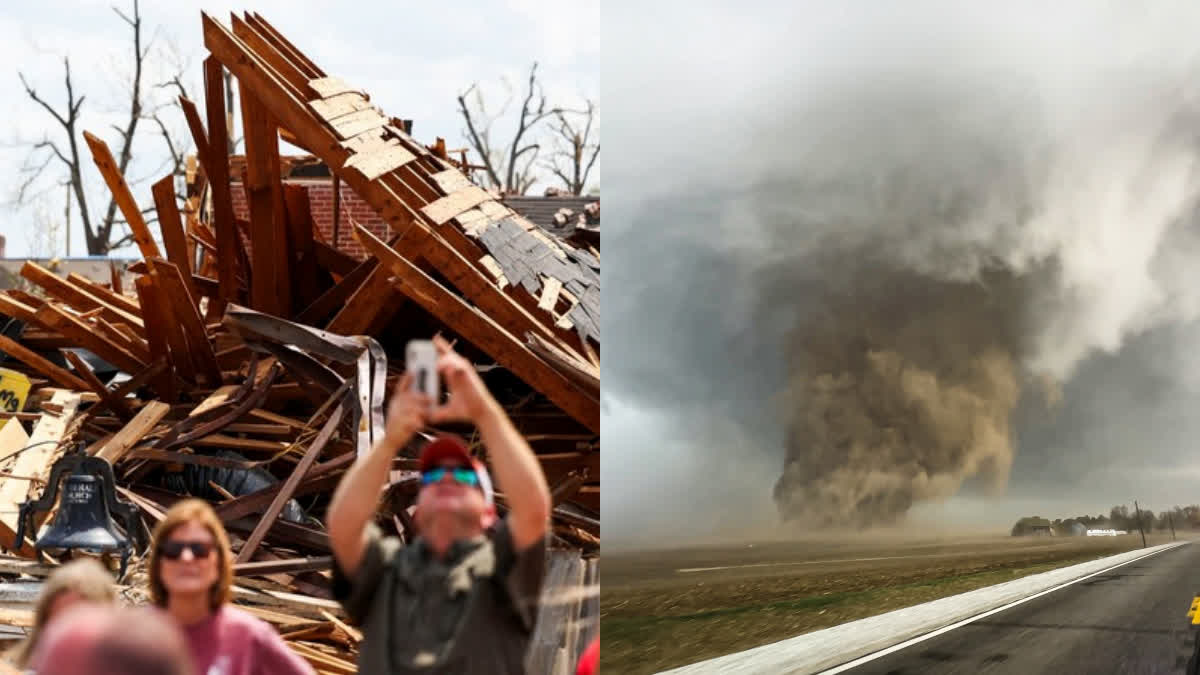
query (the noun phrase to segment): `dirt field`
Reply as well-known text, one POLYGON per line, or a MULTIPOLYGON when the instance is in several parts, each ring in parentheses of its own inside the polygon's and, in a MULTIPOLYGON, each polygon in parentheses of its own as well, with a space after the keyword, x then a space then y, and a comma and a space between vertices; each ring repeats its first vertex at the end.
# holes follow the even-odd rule
MULTIPOLYGON (((906 542, 816 541, 615 554, 606 555, 601 600, 601 629, 604 641, 603 662, 607 671, 634 674, 650 673, 777 641, 815 630, 1044 571, 1141 547, 1139 535, 1115 537, 1075 538, 996 538, 906 542)), ((1149 546, 1170 541, 1170 534, 1147 536, 1149 546)))

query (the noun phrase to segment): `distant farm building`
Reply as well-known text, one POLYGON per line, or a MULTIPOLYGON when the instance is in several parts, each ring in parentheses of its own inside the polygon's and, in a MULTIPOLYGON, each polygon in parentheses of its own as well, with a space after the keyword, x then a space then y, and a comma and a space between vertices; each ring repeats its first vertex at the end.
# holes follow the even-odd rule
POLYGON ((1023 518, 1017 522, 1012 531, 1012 536, 1054 536, 1051 523, 1048 519, 1039 517, 1023 518))

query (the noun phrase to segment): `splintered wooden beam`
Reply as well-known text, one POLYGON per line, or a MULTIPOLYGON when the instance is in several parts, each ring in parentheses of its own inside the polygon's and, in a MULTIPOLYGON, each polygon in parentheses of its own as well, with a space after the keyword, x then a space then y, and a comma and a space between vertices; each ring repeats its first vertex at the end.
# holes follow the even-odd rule
MULTIPOLYGON (((255 528, 244 544, 236 559, 236 563, 246 563, 250 561, 266 533, 276 521, 283 508, 307 473, 339 427, 347 409, 346 404, 339 404, 329 418, 300 461, 279 490, 263 518, 255 528)), ((339 389, 333 396, 344 397, 345 389, 339 389)))
POLYGON ((116 464, 121 458, 162 420, 170 410, 170 405, 160 401, 150 401, 139 411, 135 417, 120 430, 117 434, 95 453, 95 456, 105 459, 111 464, 116 464))
POLYGON ((178 267, 193 299, 198 302, 199 296, 192 282, 191 264, 188 255, 187 241, 184 232, 182 221, 176 202, 174 175, 168 175, 154 184, 152 188, 158 219, 169 261, 178 267))
POLYGON ((85 131, 83 135, 91 150, 94 160, 124 216, 139 249, 145 258, 161 256, 139 207, 123 177, 106 143, 101 139, 85 131))
POLYGON ((76 273, 70 273, 66 278, 67 282, 94 298, 98 302, 108 304, 138 318, 141 312, 139 304, 133 300, 109 289, 76 273))
POLYGON ((246 177, 245 186, 250 215, 251 251, 253 274, 251 280, 251 304, 254 309, 282 317, 290 317, 290 282, 287 232, 280 175, 277 126, 254 93, 244 86, 239 86, 244 125, 244 140, 246 152, 246 177))
MULTIPOLYGON (((145 317, 149 347, 152 358, 157 359, 167 357, 174 370, 186 381, 195 382, 195 367, 180 322, 175 319, 175 310, 168 304, 151 276, 145 275, 137 277, 135 284, 141 303, 146 307, 157 307, 159 311, 145 312, 145 317)), ((177 400, 178 394, 173 377, 156 377, 154 387, 160 396, 172 401, 177 400)))
POLYGON ((35 316, 36 308, 26 304, 5 293, 0 293, 0 313, 19 319, 27 323, 32 323, 36 321, 35 316))
POLYGON ((250 562, 235 564, 233 570, 235 576, 267 575, 280 573, 330 570, 332 565, 332 556, 318 556, 314 557, 250 562))
POLYGON ((0 335, 0 351, 22 362, 59 385, 73 390, 83 390, 89 388, 83 380, 19 343, 4 336, 0 335))
POLYGON ((34 317, 36 322, 51 330, 57 331, 72 341, 78 346, 88 349, 105 360, 129 373, 134 373, 144 368, 146 364, 122 345, 116 343, 100 334, 95 328, 52 304, 47 304, 38 309, 34 317))
POLYGON ((519 340, 489 318, 447 290, 364 228, 358 225, 356 233, 361 244, 397 277, 395 286, 431 314, 491 356, 500 364, 533 387, 590 430, 598 433, 600 429, 599 403, 569 382, 564 375, 540 359, 519 340))
POLYGON ((308 190, 304 185, 287 184, 283 186, 283 190, 289 234, 291 259, 289 260, 292 288, 292 311, 288 316, 293 316, 295 312, 304 309, 320 295, 319 280, 313 269, 313 259, 315 254, 313 233, 314 227, 310 206, 308 190))
POLYGON ((116 306, 96 297, 32 261, 26 261, 20 271, 21 276, 40 287, 49 295, 62 301, 78 311, 87 312, 98 310, 100 316, 110 321, 126 323, 134 327, 140 332, 143 328, 141 318, 116 306))
POLYGON ((220 369, 211 342, 208 337, 202 319, 178 268, 168 261, 157 258, 146 260, 151 266, 151 276, 161 292, 174 311, 175 316, 187 337, 187 342, 197 368, 197 382, 218 386, 222 380, 220 369))
POLYGON ((216 230, 215 242, 221 298, 229 302, 239 301, 238 268, 238 245, 230 185, 228 154, 229 129, 226 118, 222 62, 211 56, 204 61, 209 143, 207 152, 211 166, 206 167, 212 189, 213 223, 216 230))
POLYGON ((197 108, 193 102, 183 96, 179 96, 179 102, 189 126, 198 159, 206 175, 212 176, 211 159, 209 155, 210 144, 204 125, 197 108))

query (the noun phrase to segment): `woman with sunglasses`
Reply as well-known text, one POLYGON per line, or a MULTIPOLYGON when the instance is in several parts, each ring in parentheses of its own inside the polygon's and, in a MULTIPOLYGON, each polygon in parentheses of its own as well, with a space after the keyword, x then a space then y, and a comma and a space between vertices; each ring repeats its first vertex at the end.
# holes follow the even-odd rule
POLYGON ((269 624, 230 604, 232 581, 232 556, 224 527, 209 504, 196 498, 179 502, 168 511, 153 533, 149 561, 149 583, 152 602, 165 610, 182 628, 197 672, 206 675, 308 675, 315 672, 308 663, 292 651, 269 624))

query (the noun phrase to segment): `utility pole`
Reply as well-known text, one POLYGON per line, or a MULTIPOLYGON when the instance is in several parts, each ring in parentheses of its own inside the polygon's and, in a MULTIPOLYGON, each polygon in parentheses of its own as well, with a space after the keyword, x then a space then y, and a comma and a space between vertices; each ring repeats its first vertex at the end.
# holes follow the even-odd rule
POLYGON ((1172 541, 1175 541, 1176 539, 1175 531, 1173 525, 1173 521, 1172 516, 1170 512, 1168 512, 1168 519, 1170 527, 1172 534, 1172 541))
POLYGON ((1143 543, 1143 548, 1146 548, 1146 543, 1142 520, 1140 516, 1140 507, 1139 509, 1136 499, 1135 501, 1135 511, 1137 515, 1138 524, 1142 539, 1143 543))

